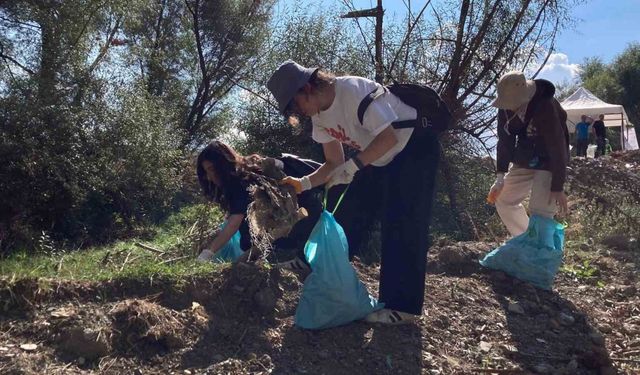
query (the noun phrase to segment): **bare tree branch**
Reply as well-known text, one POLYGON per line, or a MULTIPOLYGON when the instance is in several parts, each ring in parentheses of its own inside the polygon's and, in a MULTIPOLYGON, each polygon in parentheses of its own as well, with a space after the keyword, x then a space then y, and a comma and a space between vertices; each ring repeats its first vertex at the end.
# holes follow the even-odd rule
MULTIPOLYGON (((367 47, 367 51, 371 59, 371 63, 375 65, 375 57, 367 40, 364 32, 359 22, 359 18, 353 18, 357 26, 362 37, 366 47, 367 47)), ((355 9, 352 2, 347 2, 347 0, 343 0, 343 4, 349 8, 350 10, 354 10, 355 9)))
POLYGON ((102 60, 106 55, 114 39, 116 33, 118 32, 123 16, 119 15, 116 21, 114 26, 107 35, 105 43, 100 50, 100 51, 94 60, 91 64, 87 71, 88 75, 92 74, 95 69, 102 60))
POLYGON ((431 0, 428 0, 419 13, 414 22, 410 26, 407 31, 392 61, 389 69, 390 73, 394 69, 396 62, 404 46, 408 41, 410 37, 413 30, 419 21, 422 16, 424 12, 431 2, 431 0))
POLYGON ((0 58, 17 66, 23 70, 31 75, 35 75, 36 73, 32 70, 22 64, 18 61, 12 57, 4 53, 4 46, 0 41, 0 58))

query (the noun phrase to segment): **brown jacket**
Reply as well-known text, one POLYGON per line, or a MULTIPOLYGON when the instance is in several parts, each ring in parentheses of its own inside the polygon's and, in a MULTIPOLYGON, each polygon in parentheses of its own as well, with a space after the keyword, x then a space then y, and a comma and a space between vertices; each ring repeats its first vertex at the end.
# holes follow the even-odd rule
POLYGON ((536 86, 536 93, 528 105, 524 122, 510 110, 499 110, 498 121, 497 168, 499 172, 508 173, 509 163, 513 162, 515 166, 531 169, 549 170, 552 174, 551 191, 562 191, 566 176, 566 169, 569 158, 569 138, 566 123, 567 115, 558 101, 554 98, 555 88, 551 82, 544 80, 535 80, 536 86), (504 126, 510 118, 508 126, 504 126))

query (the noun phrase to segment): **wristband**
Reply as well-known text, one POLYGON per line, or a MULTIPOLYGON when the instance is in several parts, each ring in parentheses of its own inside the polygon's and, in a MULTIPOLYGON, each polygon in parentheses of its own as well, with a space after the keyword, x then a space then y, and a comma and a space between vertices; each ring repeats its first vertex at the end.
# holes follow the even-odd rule
POLYGON ((355 164, 358 168, 360 170, 364 168, 365 167, 361 160, 356 156, 352 157, 352 159, 355 164))
POLYGON ((311 189, 312 187, 310 180, 311 179, 307 176, 303 176, 300 180, 302 191, 306 191, 311 189))
POLYGON ((504 181, 504 175, 506 174, 502 173, 497 173, 496 178, 496 182, 501 183, 505 182, 504 181))

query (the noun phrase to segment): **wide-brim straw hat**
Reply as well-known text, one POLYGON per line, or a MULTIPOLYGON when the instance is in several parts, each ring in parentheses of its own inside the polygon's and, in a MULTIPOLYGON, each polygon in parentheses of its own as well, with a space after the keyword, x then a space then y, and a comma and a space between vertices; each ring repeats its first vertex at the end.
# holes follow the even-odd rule
POLYGON ((514 110, 526 103, 529 102, 536 92, 536 85, 534 81, 526 79, 524 73, 515 71, 504 74, 499 80, 497 86, 497 98, 492 102, 492 106, 502 109, 514 110))

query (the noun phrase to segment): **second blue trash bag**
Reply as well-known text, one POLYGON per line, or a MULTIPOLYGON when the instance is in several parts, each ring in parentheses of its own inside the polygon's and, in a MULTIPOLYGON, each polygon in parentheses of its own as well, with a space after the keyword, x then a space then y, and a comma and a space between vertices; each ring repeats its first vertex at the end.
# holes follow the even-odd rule
POLYGON ((564 226, 550 218, 533 215, 530 219, 528 227, 526 232, 509 240, 485 256, 480 262, 483 266, 493 269, 500 270, 512 276, 531 283, 538 288, 550 290, 555 276, 562 262, 564 235, 564 226))
POLYGON ((311 267, 312 271, 305 281, 295 317, 295 322, 299 327, 307 329, 321 329, 343 325, 362 318, 374 311, 382 308, 382 304, 378 304, 376 300, 370 296, 364 284, 359 280, 355 271, 348 258, 348 243, 343 229, 335 220, 332 214, 325 210, 321 215, 304 248, 305 257, 311 267))
MULTIPOLYGON (((236 231, 229 241, 220 249, 215 254, 212 260, 214 262, 220 263, 227 262, 233 262, 237 260, 243 253, 240 243, 240 231, 236 231)), ((227 224, 225 220, 220 226, 218 230, 222 230, 227 224)))

